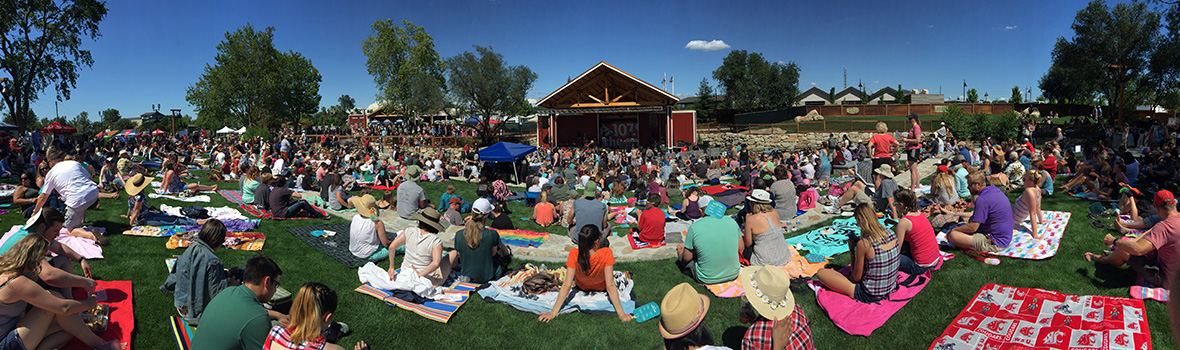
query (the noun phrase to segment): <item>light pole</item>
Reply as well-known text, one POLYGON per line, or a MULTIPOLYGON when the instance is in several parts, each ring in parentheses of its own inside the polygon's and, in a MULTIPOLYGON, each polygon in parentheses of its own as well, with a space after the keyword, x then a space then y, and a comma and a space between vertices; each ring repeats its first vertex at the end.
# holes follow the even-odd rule
POLYGON ((175 129, 175 120, 179 115, 180 109, 171 109, 172 115, 172 123, 171 121, 173 137, 174 135, 174 138, 176 134, 175 129))
POLYGON ((987 92, 985 92, 985 96, 984 103, 991 103, 988 100, 988 96, 989 96, 987 92))

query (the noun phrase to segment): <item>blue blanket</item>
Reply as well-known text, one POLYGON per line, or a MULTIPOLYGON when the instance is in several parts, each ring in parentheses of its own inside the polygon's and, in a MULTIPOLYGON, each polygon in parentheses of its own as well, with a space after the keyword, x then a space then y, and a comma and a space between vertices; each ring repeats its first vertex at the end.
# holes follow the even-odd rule
MULTIPOLYGON (((859 236, 860 230, 854 218, 834 219, 832 225, 813 230, 804 234, 789 238, 786 240, 789 245, 802 245, 802 249, 821 256, 830 257, 848 252, 848 240, 853 236, 859 236)), ((882 225, 885 225, 883 219, 879 219, 882 225)))

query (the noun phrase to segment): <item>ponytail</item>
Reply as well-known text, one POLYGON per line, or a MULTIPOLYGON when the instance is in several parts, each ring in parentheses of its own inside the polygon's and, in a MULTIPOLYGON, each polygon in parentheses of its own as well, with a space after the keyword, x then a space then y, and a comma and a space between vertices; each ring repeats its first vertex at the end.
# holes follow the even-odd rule
POLYGON ((474 249, 478 248, 482 237, 483 223, 487 216, 486 214, 477 214, 473 213, 466 224, 464 230, 464 237, 469 248, 474 249))
POLYGON ((338 298, 335 292, 325 285, 315 282, 308 282, 302 286, 292 304, 290 312, 290 339, 292 343, 299 344, 318 338, 322 332, 324 316, 335 312, 338 304, 338 298))
POLYGON ((590 259, 591 250, 597 248, 597 244, 601 236, 601 232, 597 226, 593 225, 586 225, 579 231, 578 240, 578 254, 577 261, 579 269, 584 272, 589 273, 590 268, 589 257, 590 259))

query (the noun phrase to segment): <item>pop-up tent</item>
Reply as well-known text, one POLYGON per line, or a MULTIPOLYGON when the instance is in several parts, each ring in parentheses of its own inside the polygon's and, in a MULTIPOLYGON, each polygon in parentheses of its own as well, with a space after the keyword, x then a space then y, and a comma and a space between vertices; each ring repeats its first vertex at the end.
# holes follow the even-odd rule
POLYGON ((516 165, 517 160, 521 159, 538 149, 534 146, 505 142, 501 141, 478 151, 478 154, 481 161, 490 162, 505 162, 512 163, 514 173, 518 181, 522 178, 516 165))
POLYGON ((216 134, 226 134, 235 133, 235 130, 226 126, 228 127, 224 127, 216 131, 216 134))

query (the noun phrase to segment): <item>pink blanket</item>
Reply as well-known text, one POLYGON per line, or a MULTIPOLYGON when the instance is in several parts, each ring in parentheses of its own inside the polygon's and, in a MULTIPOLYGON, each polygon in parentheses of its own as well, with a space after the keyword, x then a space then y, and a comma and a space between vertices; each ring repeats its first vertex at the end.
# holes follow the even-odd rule
MULTIPOLYGON (((90 239, 71 236, 67 233, 69 232, 63 228, 55 240, 64 245, 72 249, 86 259, 103 259, 103 254, 102 248, 94 241, 90 239)), ((0 245, 2 245, 10 239, 23 225, 15 225, 0 238, 0 245)), ((88 227, 91 231, 98 230, 104 230, 106 229, 88 227)))
MULTIPOLYGON (((876 303, 862 303, 841 293, 830 290, 821 286, 816 292, 818 304, 823 308, 835 325, 849 334, 867 336, 887 322, 889 318, 902 308, 928 284, 931 273, 929 272, 918 276, 908 287, 900 284, 910 276, 899 271, 899 287, 887 300, 883 300, 876 303)), ((848 275, 851 268, 847 267, 840 271, 848 275)), ((940 267, 941 263, 936 268, 940 267)))

